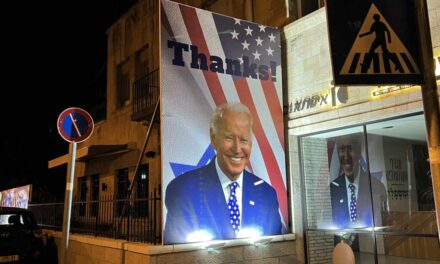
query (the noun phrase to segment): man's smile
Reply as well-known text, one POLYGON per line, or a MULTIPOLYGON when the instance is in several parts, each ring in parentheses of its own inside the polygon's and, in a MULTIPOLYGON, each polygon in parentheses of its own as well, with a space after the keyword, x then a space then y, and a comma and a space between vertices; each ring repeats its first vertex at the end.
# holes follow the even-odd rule
POLYGON ((226 155, 231 161, 237 163, 241 162, 244 158, 245 157, 238 157, 226 155))

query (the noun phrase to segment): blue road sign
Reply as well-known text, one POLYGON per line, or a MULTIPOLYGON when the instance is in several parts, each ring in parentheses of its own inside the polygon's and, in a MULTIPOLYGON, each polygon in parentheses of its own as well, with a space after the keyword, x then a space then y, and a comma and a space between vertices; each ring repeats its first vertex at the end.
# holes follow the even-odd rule
POLYGON ((84 141, 90 137, 92 133, 94 128, 94 124, 93 119, 90 114, 86 111, 80 108, 73 107, 67 109, 62 112, 58 118, 57 125, 59 133, 66 141, 71 142, 80 142, 84 141))

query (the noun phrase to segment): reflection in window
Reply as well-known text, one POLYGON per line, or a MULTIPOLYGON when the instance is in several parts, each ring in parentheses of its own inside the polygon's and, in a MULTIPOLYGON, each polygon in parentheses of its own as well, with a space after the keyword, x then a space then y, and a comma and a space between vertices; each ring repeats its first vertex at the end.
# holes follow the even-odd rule
POLYGON ((308 214, 308 228, 314 228, 332 229, 337 228, 363 228, 372 226, 371 200, 368 175, 365 154, 365 144, 363 144, 363 127, 358 127, 342 131, 327 133, 302 138, 301 143, 303 154, 304 174, 306 197, 308 214))
POLYGON ((330 166, 330 171, 337 171, 337 177, 332 180, 330 184, 330 192, 332 204, 332 208, 333 224, 339 228, 356 228, 369 227, 373 226, 373 215, 376 223, 382 223, 382 217, 387 207, 387 196, 385 187, 380 178, 373 177, 369 178, 365 152, 366 154, 364 141, 361 133, 355 133, 357 134, 345 135, 327 139, 327 145, 334 150, 328 153, 331 158, 330 166), (373 196, 373 208, 371 201, 373 196), (373 192, 371 195, 370 185, 373 192))

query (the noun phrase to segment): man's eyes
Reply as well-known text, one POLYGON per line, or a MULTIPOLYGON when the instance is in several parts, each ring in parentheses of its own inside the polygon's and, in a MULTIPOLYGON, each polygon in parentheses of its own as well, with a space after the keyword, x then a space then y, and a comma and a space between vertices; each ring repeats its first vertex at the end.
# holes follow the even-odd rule
MULTIPOLYGON (((234 140, 234 137, 232 136, 224 136, 224 138, 225 140, 230 141, 234 140)), ((241 138, 240 141, 242 143, 248 143, 249 141, 249 139, 247 138, 241 138)))

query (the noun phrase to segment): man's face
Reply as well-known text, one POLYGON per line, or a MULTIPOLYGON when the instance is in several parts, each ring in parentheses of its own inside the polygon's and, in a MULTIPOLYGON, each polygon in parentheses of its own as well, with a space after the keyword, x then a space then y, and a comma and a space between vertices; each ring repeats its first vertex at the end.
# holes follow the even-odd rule
POLYGON ((351 181, 353 180, 353 176, 358 167, 359 148, 357 143, 351 142, 346 139, 342 139, 337 142, 338 152, 339 157, 342 169, 344 173, 351 181))
POLYGON ((233 181, 236 180, 244 169, 249 160, 252 147, 252 137, 250 116, 248 114, 235 112, 225 111, 218 127, 218 133, 216 136, 212 130, 211 133, 211 143, 216 151, 219 166, 226 176, 233 181))

